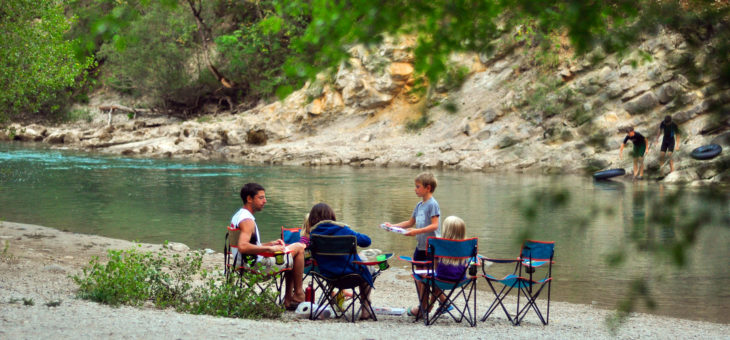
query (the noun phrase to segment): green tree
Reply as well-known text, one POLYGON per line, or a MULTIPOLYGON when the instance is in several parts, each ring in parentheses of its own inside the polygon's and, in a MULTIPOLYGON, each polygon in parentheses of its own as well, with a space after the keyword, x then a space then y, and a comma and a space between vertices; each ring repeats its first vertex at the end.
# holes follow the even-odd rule
POLYGON ((73 41, 64 38, 64 33, 70 28, 71 20, 65 16, 63 7, 59 2, 50 0, 7 0, 0 3, 0 88, 0 121, 22 115, 40 114, 45 115, 59 113, 68 103, 75 85, 86 77, 86 70, 94 61, 89 58, 75 58, 73 41))
POLYGON ((215 83, 212 77, 206 77, 205 65, 200 52, 196 33, 197 29, 194 20, 183 6, 170 7, 159 3, 152 3, 139 9, 138 15, 125 26, 118 27, 117 33, 101 46, 97 56, 105 62, 104 83, 121 92, 129 94, 137 98, 145 98, 149 104, 161 107, 177 107, 183 109, 193 107, 204 92, 211 92, 215 83))
POLYGON ((291 43, 296 52, 288 59, 286 67, 288 75, 300 79, 299 84, 308 79, 313 79, 320 71, 336 67, 348 57, 347 49, 354 44, 377 44, 386 36, 412 35, 418 39, 414 47, 415 70, 434 83, 446 73, 448 56, 454 52, 490 53, 497 45, 499 37, 513 32, 528 24, 537 37, 537 44, 549 48, 549 35, 566 34, 577 53, 585 53, 601 43, 614 52, 628 48, 643 33, 653 33, 661 27, 673 29, 690 37, 699 35, 701 40, 714 40, 710 66, 728 83, 730 79, 730 63, 726 59, 730 39, 727 2, 708 0, 682 1, 624 0, 600 1, 569 0, 555 1, 513 0, 493 0, 483 1, 461 0, 408 1, 332 0, 290 1, 280 0, 277 7, 280 15, 287 16, 298 13, 311 14, 311 20, 303 35, 291 43))

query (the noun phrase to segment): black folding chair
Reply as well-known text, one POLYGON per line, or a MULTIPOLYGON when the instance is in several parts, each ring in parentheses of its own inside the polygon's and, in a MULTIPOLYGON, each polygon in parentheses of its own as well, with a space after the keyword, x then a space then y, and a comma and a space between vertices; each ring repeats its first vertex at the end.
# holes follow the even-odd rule
MULTIPOLYGON (((317 320, 330 305, 337 319, 350 313, 350 319, 353 323, 361 311, 363 306, 367 306, 367 310, 374 320, 377 320, 376 316, 371 304, 365 301, 367 292, 360 291, 360 287, 365 285, 368 281, 362 276, 368 270, 367 265, 380 265, 388 260, 367 262, 358 261, 356 236, 352 235, 326 235, 310 234, 310 250, 316 265, 311 273, 313 280, 318 287, 314 290, 322 292, 317 299, 317 307, 310 310, 310 319, 317 320), (351 289, 353 293, 350 302, 340 311, 334 305, 335 290, 339 291, 345 289, 351 289), (356 265, 357 271, 353 273, 346 273, 346 269, 352 264, 356 265), (322 264, 327 264, 328 267, 326 271, 322 268, 322 264), (356 301, 359 305, 355 305, 356 301)), ((372 275, 373 281, 380 274, 380 268, 372 275)), ((391 254, 386 257, 390 258, 391 254)))

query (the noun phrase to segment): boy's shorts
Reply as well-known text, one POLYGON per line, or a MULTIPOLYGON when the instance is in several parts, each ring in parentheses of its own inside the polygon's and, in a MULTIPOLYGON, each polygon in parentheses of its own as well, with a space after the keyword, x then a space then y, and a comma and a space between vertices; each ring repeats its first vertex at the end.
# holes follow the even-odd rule
POLYGON ((640 158, 644 156, 646 149, 646 144, 642 144, 638 145, 634 145, 633 148, 633 152, 632 154, 633 158, 640 158))
POLYGON ((428 261, 427 251, 426 250, 422 250, 416 249, 414 252, 413 256, 413 260, 416 261, 428 261))
POLYGON ((675 140, 673 139, 666 139, 668 140, 663 140, 661 146, 660 151, 663 152, 669 151, 670 152, 674 152, 675 144, 675 140))

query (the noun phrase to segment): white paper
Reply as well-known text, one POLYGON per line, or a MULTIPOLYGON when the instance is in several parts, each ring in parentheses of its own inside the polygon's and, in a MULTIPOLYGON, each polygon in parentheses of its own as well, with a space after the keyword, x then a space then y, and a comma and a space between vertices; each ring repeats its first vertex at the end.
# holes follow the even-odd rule
POLYGON ((388 226, 384 224, 381 224, 380 227, 388 231, 397 233, 401 234, 405 234, 407 232, 405 229, 398 227, 392 226, 388 226))

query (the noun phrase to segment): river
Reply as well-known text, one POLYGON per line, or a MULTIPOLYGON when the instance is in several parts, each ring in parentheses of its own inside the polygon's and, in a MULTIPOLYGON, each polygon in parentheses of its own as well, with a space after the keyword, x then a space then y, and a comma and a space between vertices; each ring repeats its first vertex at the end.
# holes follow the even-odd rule
MULTIPOLYGON (((614 309, 628 295, 631 282, 645 279, 656 308, 649 309, 642 298, 633 299, 639 310, 657 314, 724 323, 730 323, 730 267, 726 262, 730 254, 730 190, 709 191, 705 189, 664 185, 651 181, 594 182, 589 176, 534 176, 433 170, 439 181, 434 196, 440 204, 442 216, 457 215, 466 220, 468 236, 479 238, 479 252, 485 256, 501 258, 516 257, 523 237, 556 241, 556 263, 553 271, 552 299, 614 309), (691 239, 695 242, 685 253, 677 245, 691 239), (684 267, 674 266, 675 258, 686 259, 684 267)), ((0 220, 37 224, 69 231, 153 243, 168 241, 184 243, 194 249, 210 248, 220 252, 231 215, 241 206, 240 185, 253 180, 265 186, 268 204, 256 217, 264 240, 277 238, 281 226, 298 226, 313 204, 324 201, 333 207, 339 220, 372 237, 373 247, 401 255, 411 255, 416 240, 382 230, 377 226, 384 221, 397 222, 408 219, 417 201, 413 180, 420 170, 381 168, 252 166, 231 163, 132 158, 50 149, 32 144, 0 143, 0 220)), ((493 266, 494 275, 507 274, 493 266)), ((397 260, 392 265, 406 267, 405 263, 397 260)))

